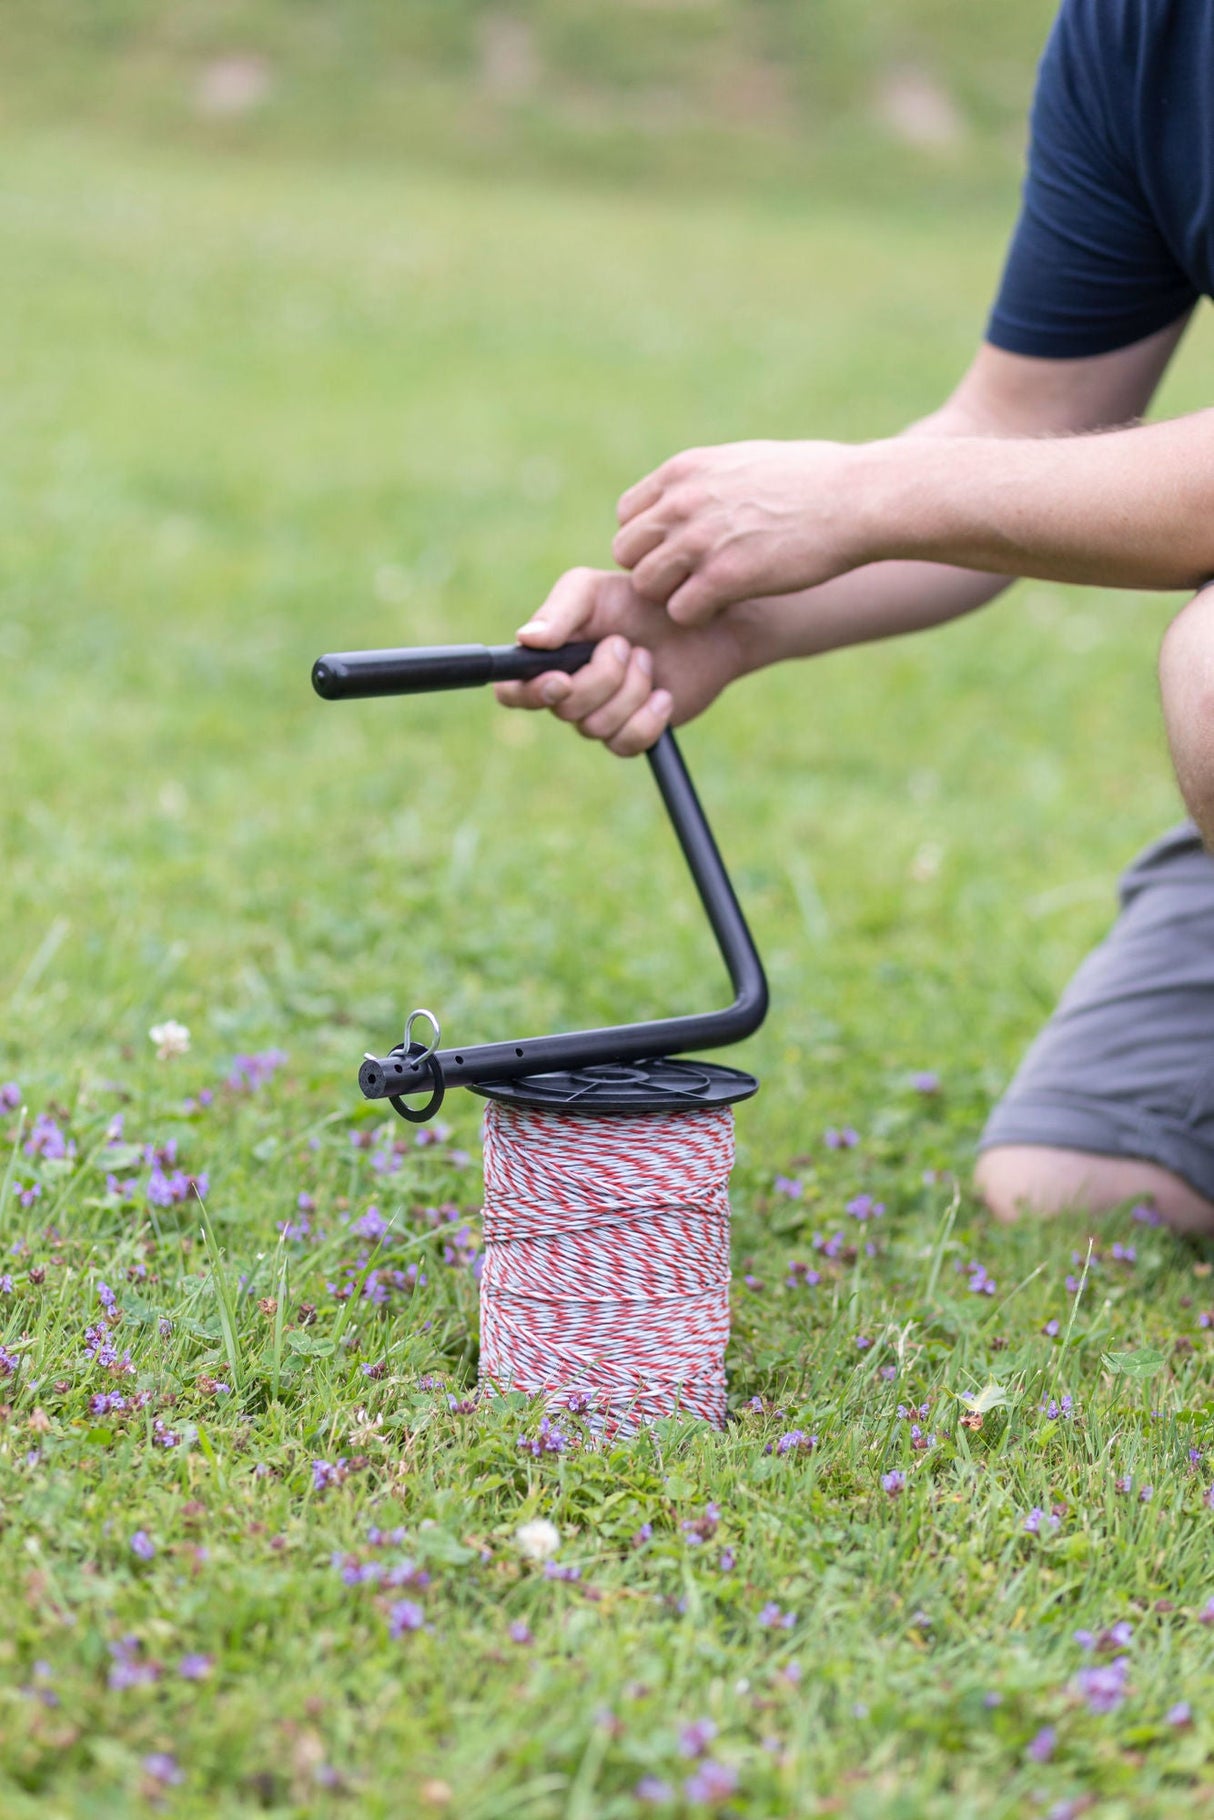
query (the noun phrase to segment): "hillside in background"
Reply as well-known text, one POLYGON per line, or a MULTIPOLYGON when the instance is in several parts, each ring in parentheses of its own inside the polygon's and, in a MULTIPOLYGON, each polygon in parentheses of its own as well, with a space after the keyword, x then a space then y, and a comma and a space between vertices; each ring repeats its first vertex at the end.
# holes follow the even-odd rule
POLYGON ((891 194, 910 180, 949 196, 1007 194, 1020 160, 1033 68, 1053 12, 1053 0, 1023 0, 1015 7, 944 0, 610 0, 538 0, 510 6, 487 0, 27 0, 4 7, 0 89, 0 128, 81 126, 238 152, 419 160, 488 171, 552 170, 595 180, 809 188, 834 194, 891 194))

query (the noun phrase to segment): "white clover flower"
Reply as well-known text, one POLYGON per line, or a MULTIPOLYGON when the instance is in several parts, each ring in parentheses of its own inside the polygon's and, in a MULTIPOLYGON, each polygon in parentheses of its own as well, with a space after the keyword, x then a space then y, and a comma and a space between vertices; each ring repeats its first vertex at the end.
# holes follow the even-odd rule
POLYGON ((187 1053, 190 1047, 190 1033, 188 1027, 175 1020, 170 1019, 163 1023, 151 1027, 148 1033, 150 1040, 157 1045, 157 1059, 166 1060, 187 1053))
POLYGON ((515 1538, 517 1549, 526 1559, 535 1561, 546 1560, 555 1554, 560 1546, 560 1533, 554 1524, 547 1519, 539 1518, 519 1526, 515 1538))

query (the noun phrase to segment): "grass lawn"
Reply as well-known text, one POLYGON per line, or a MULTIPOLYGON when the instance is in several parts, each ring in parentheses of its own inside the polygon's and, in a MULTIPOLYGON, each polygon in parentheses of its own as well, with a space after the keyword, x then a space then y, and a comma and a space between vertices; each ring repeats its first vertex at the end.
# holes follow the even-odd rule
MULTIPOLYGON (((1003 218, 836 211, 811 198, 723 205, 155 152, 47 134, 6 140, 0 186, 0 653, 4 658, 0 1069, 29 1113, 5 1112, 0 1457, 0 1812, 8 1816, 279 1813, 554 1820, 717 1811, 750 1816, 1175 1815, 1214 1793, 1214 1634, 1201 1617, 1214 1586, 1207 1261, 1129 1214, 1105 1228, 994 1231, 963 1190, 984 1111, 1078 958, 1108 924, 1116 869, 1178 812, 1157 716, 1153 653, 1174 602, 1033 585, 946 633, 754 678, 686 734, 683 745, 770 969, 774 1007, 762 1033, 735 1055, 764 1085, 739 1112, 730 1426, 721 1436, 674 1423, 631 1444, 530 1457, 538 1413, 517 1400, 462 1411, 475 1380, 479 1101, 453 1094, 436 1144, 362 1105, 354 1079, 361 1052, 391 1045, 410 1006, 434 1005, 452 1043, 709 1006, 726 989, 645 772, 475 696, 325 707, 310 694, 308 666, 323 649, 465 638, 505 641, 564 565, 606 559, 615 493, 676 446, 746 435, 875 435, 933 406, 968 356, 997 273, 1003 218), (395 1220, 387 1301, 363 1294, 368 1206, 395 1220), (521 1559, 515 1531, 539 1515, 559 1525, 566 1582, 521 1559), (191 1028, 190 1053, 158 1062, 147 1030, 170 1017, 191 1028), (980 1431, 960 1426, 962 1392, 999 1385, 980 1431), (208 1237, 183 1178, 207 1176, 208 1237), (768 1449, 796 1428, 818 1436, 813 1452, 768 1449), (651 1808, 633 1792, 646 1776, 672 1790, 651 1808), (868 1223, 845 1211, 863 1194, 885 1207, 868 1223)), ((1214 345, 1199 327, 1170 384, 1165 409, 1208 401, 1214 345)))

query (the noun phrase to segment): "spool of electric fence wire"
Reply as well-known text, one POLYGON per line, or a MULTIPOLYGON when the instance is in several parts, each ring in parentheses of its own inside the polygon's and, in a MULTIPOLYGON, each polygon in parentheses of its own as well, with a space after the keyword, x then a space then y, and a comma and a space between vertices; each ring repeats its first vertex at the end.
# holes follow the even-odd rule
MULTIPOLYGON (((646 756, 735 989, 734 1002, 719 1011, 441 1050, 438 1020, 427 1010, 410 1014, 402 1041, 385 1056, 365 1055, 358 1080, 365 1098, 386 1101, 414 1123, 435 1116, 449 1086, 465 1086, 489 1099, 484 1122, 485 1179, 480 1378, 486 1394, 515 1389, 584 1413, 602 1433, 629 1433, 658 1418, 683 1412, 722 1428, 726 1413, 725 1351, 729 1333, 729 1180, 734 1154, 733 1105, 758 1090, 755 1078, 732 1067, 670 1057, 671 1050, 737 1043, 760 1026, 768 1003, 761 962, 672 733, 667 729, 646 756), (434 1032, 428 1044, 411 1035, 423 1018, 434 1032), (419 1091, 430 1096, 421 1108, 407 1103, 419 1091)), ((582 668, 595 647, 574 643, 553 651, 479 646, 341 653, 320 658, 312 671, 317 693, 334 700, 462 688, 582 668)))
POLYGON ((485 1114, 480 1380, 484 1392, 515 1389, 588 1414, 593 1424, 625 1433, 656 1417, 684 1413, 723 1428, 726 1402, 725 1350, 729 1334, 729 1179, 735 1151, 731 1108, 595 1116, 490 1103, 485 1114))

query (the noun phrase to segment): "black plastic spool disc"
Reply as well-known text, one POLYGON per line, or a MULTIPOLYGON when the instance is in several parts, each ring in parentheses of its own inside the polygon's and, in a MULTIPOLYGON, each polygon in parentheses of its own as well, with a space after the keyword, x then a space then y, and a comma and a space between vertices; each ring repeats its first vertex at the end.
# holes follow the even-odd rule
POLYGON ((676 1058, 657 1058, 625 1063, 600 1063, 577 1069, 530 1075, 492 1083, 467 1082, 471 1091, 503 1104, 591 1117, 657 1112, 666 1113, 731 1105, 755 1095, 759 1084, 755 1076, 723 1065, 676 1058))

